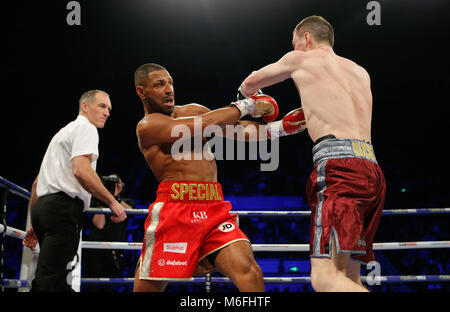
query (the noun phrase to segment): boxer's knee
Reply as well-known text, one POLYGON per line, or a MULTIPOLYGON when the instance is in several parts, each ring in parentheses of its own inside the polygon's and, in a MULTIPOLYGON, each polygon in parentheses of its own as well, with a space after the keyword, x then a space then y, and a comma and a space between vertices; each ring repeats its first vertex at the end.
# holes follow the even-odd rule
POLYGON ((335 280, 333 275, 328 274, 323 271, 325 270, 316 270, 311 272, 311 281, 312 287, 316 292, 320 292, 329 291, 335 280))
POLYGON ((263 279, 263 273, 260 267, 256 262, 257 261, 252 261, 252 263, 250 264, 248 269, 247 272, 248 279, 255 283, 259 282, 260 281, 263 279))
POLYGON ((360 273, 361 269, 361 265, 360 263, 353 260, 350 260, 348 263, 347 267, 346 276, 354 282, 360 285, 363 285, 361 281, 361 277, 360 273))
POLYGON ((247 266, 245 268, 241 267, 239 271, 236 271, 232 279, 237 287, 238 287, 240 291, 263 291, 265 290, 263 278, 263 273, 259 265, 254 261, 253 261, 247 266))
POLYGON ((252 283, 256 283, 262 281, 263 279, 263 273, 260 267, 252 255, 252 257, 249 256, 244 263, 242 263, 240 270, 240 275, 242 275, 248 281, 252 283))
POLYGON ((237 279, 244 280, 250 282, 255 282, 263 279, 263 273, 260 267, 254 259, 246 259, 246 261, 240 261, 235 264, 231 270, 229 270, 229 275, 237 279))
POLYGON ((321 292, 328 291, 331 289, 338 278, 338 274, 343 274, 337 270, 333 265, 331 259, 311 259, 311 284, 313 288, 317 292, 321 292))

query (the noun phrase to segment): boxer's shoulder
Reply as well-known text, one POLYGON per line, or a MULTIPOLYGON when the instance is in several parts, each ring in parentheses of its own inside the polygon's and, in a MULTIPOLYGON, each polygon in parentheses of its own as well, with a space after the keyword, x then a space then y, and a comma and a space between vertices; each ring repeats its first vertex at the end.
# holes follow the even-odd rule
POLYGON ((158 120, 170 118, 169 116, 159 113, 152 113, 150 114, 146 114, 137 124, 137 129, 143 128, 147 127, 151 125, 153 121, 158 121, 158 120))
POLYGON ((358 76, 361 79, 370 79, 369 73, 368 73, 366 69, 352 60, 341 56, 337 56, 338 59, 340 63, 346 70, 351 72, 358 76))
POLYGON ((164 114, 158 113, 150 113, 152 114, 147 114, 137 123, 136 128, 136 133, 138 137, 153 137, 156 132, 161 128, 166 126, 168 119, 171 119, 171 117, 164 114))
POLYGON ((191 104, 187 104, 180 106, 175 106, 174 111, 172 115, 172 117, 176 118, 181 117, 196 116, 204 114, 210 112, 210 109, 200 104, 194 103, 189 103, 191 104))

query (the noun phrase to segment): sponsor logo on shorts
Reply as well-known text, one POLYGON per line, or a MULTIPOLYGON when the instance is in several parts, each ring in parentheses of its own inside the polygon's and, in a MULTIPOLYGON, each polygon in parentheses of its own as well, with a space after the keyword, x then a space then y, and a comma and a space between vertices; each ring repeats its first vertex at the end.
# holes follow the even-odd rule
POLYGON ((187 266, 187 261, 169 260, 163 259, 159 259, 158 261, 158 265, 161 266, 166 266, 164 265, 173 266, 187 266))
POLYGON ((164 243, 163 248, 163 252, 181 253, 182 254, 186 253, 187 247, 187 242, 177 242, 175 243, 164 243))
POLYGON ((358 247, 365 246, 366 246, 366 244, 365 240, 364 240, 360 238, 359 238, 357 242, 358 247))
POLYGON ((190 223, 195 223, 203 221, 208 219, 208 217, 206 213, 206 211, 195 211, 193 212, 192 213, 193 219, 191 219, 190 223))
POLYGON ((223 232, 229 232, 234 230, 235 229, 235 225, 232 223, 228 222, 224 222, 222 223, 218 226, 218 229, 223 232))
POLYGON ((165 260, 163 259, 159 259, 158 262, 159 267, 160 266, 164 266, 165 264, 165 260))

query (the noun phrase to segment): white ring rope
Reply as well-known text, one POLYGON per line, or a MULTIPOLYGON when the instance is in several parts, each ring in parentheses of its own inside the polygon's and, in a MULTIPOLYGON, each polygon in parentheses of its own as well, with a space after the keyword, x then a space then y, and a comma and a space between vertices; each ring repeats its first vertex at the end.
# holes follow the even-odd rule
MULTIPOLYGON (((370 280, 372 282, 396 283, 413 282, 450 282, 450 275, 402 275, 398 276, 381 276, 373 277, 361 276, 361 281, 366 283, 370 280)), ((296 276, 294 277, 263 277, 264 283, 267 284, 303 284, 312 282, 310 276, 296 276)), ((88 284, 134 284, 134 277, 129 277, 127 278, 81 278, 81 283, 85 285, 88 284)), ((12 288, 27 287, 31 286, 31 281, 14 279, 5 279, 5 284, 6 288, 12 288)), ((192 278, 181 280, 170 280, 170 283, 180 283, 201 284, 205 284, 205 277, 192 277, 192 278)), ((230 279, 226 277, 211 277, 211 283, 233 283, 230 279)))
MULTIPOLYGON (((424 241, 420 242, 397 242, 375 243, 373 245, 373 250, 391 250, 414 249, 441 248, 450 248, 450 241, 424 241)), ((91 249, 100 249, 133 250, 141 250, 142 246, 142 243, 134 242, 108 242, 82 241, 82 248, 91 249)), ((258 252, 304 252, 309 251, 309 244, 252 244, 253 251, 258 252)))
MULTIPOLYGON (((273 216, 284 217, 282 216, 291 217, 307 217, 311 215, 311 211, 230 211, 230 213, 235 213, 241 216, 273 216)), ((406 215, 429 214, 450 213, 450 208, 419 208, 417 209, 405 209, 383 210, 382 215, 406 215)), ((89 208, 84 211, 85 213, 108 214, 113 214, 109 208, 89 208)), ((127 215, 148 215, 149 212, 148 209, 127 209, 126 211, 127 215)))
MULTIPOLYGON (((24 239, 26 232, 16 229, 12 227, 7 226, 6 231, 6 236, 13 237, 20 239, 24 239)), ((0 233, 3 233, 5 228, 1 223, 0 226, 0 233)))
MULTIPOLYGON (((450 241, 424 241, 420 242, 395 242, 373 243, 373 250, 389 250, 412 249, 441 248, 450 248, 450 241)), ((139 250, 143 247, 141 242, 108 242, 86 241, 82 241, 82 248, 91 249, 139 250)), ((309 244, 252 244, 254 252, 282 252, 286 251, 295 252, 302 252, 309 251, 309 244)), ((26 233, 25 232, 11 227, 7 227, 6 235, 12 237, 23 239, 26 233)), ((0 224, 0 233, 4 232, 4 226, 0 224)))
MULTIPOLYGON (((450 281, 450 275, 401 275, 399 276, 380 276, 376 277, 381 282, 411 282, 450 281)), ((277 283, 275 284, 284 283, 288 284, 295 283, 311 283, 311 277, 307 276, 293 277, 263 277, 264 283, 277 283)), ((82 278, 81 281, 86 284, 100 282, 134 283, 134 278, 82 278)), ((185 280, 170 280, 170 283, 205 283, 205 277, 193 277, 185 280)), ((211 280, 214 283, 232 283, 231 279, 224 277, 212 277, 211 280)), ((361 282, 367 282, 368 278, 367 276, 361 276, 361 282)))
MULTIPOLYGON (((450 208, 415 208, 413 209, 405 209, 383 210, 382 215, 408 215, 423 214, 450 213, 450 208)), ((231 211, 231 213, 236 213, 243 216, 310 216, 311 211, 231 211)), ((15 184, 0 176, 0 187, 8 189, 6 190, 25 199, 29 200, 31 193, 27 190, 15 184)), ((111 210, 107 208, 89 208, 84 211, 90 213, 98 213, 111 214, 111 210)), ((148 209, 131 209, 126 211, 128 215, 148 215, 148 209)))

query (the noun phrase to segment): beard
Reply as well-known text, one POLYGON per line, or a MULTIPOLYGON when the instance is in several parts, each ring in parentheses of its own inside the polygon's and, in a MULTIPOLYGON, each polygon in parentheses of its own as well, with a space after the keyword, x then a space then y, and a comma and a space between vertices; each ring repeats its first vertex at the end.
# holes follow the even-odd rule
POLYGON ((152 112, 160 113, 169 116, 173 113, 174 107, 175 106, 168 106, 164 105, 164 102, 167 97, 165 97, 161 100, 160 101, 156 101, 149 96, 147 94, 145 99, 146 101, 148 106, 152 112))

